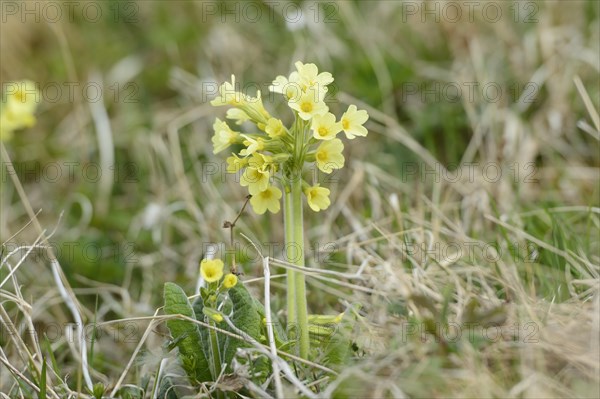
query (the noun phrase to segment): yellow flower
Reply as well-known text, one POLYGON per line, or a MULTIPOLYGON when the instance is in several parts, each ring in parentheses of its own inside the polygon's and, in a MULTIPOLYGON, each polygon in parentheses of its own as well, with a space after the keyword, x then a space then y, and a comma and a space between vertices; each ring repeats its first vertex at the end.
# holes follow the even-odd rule
POLYGON ((367 121, 369 117, 367 111, 363 110, 357 110, 357 107, 354 105, 350 105, 347 110, 342 116, 341 120, 341 124, 345 134, 348 139, 353 139, 357 136, 367 136, 368 131, 363 125, 367 121))
POLYGON ((333 140, 336 136, 342 129, 341 123, 336 123, 335 119, 335 115, 328 113, 322 116, 315 116, 312 121, 313 137, 320 140, 333 140))
POLYGON ((7 84, 7 95, 6 102, 3 104, 0 117, 0 140, 7 141, 11 139, 14 131, 19 129, 33 126, 36 121, 34 114, 37 104, 41 101, 40 94, 34 82, 25 79, 24 81, 14 82, 7 84))
POLYGON ((268 210, 273 213, 279 212, 280 208, 280 203, 279 201, 282 196, 282 192, 278 188, 270 185, 267 189, 255 195, 253 195, 250 201, 254 211, 255 212, 260 215, 265 213, 267 209, 268 210))
POLYGON ((223 280, 223 286, 225 289, 229 289, 233 287, 237 284, 238 280, 237 276, 234 274, 230 273, 226 275, 225 276, 223 280))
POLYGON ((215 322, 219 323, 223 321, 223 317, 222 315, 218 313, 215 313, 210 316, 215 322))
POLYGON ((267 170, 267 166, 273 161, 272 157, 260 153, 254 152, 250 158, 248 158, 247 165, 248 165, 255 168, 267 170))
POLYGON ((265 128, 265 132, 272 138, 276 138, 285 135, 286 131, 281 120, 279 119, 274 118, 270 118, 267 123, 265 128))
POLYGON ((248 164, 248 159, 244 158, 239 158, 236 154, 232 154, 232 156, 231 156, 226 159, 227 165, 226 171, 229 173, 236 173, 248 164))
POLYGON ((333 82, 334 78, 332 77, 331 73, 327 72, 318 73, 318 68, 315 64, 311 63, 304 64, 298 60, 295 64, 298 74, 301 86, 305 90, 312 87, 316 87, 322 90, 326 90, 326 86, 333 82))
POLYGON ((17 82, 13 82, 6 85, 7 89, 7 93, 6 110, 18 117, 23 116, 29 116, 33 114, 39 103, 41 101, 40 94, 34 82, 27 80, 17 82))
POLYGON ((245 139, 242 143, 248 147, 240 151, 240 155, 245 156, 251 155, 255 153, 264 149, 264 140, 260 137, 255 139, 247 135, 242 135, 245 139))
POLYGON ((223 276, 223 271, 224 265, 221 259, 208 260, 210 259, 202 259, 200 267, 200 272, 202 277, 206 282, 211 283, 220 280, 223 276))
POLYGON ((244 122, 250 120, 250 117, 242 110, 235 108, 230 108, 232 109, 228 109, 226 114, 226 118, 233 120, 235 120, 236 125, 240 125, 244 122))
POLYGON ((34 124, 35 120, 32 114, 30 120, 26 119, 20 119, 14 115, 10 112, 5 110, 4 106, 0 112, 0 141, 9 141, 12 139, 14 131, 25 127, 29 127, 34 124))
POLYGON ((320 170, 326 173, 331 173, 333 169, 339 169, 343 167, 345 159, 342 153, 344 147, 342 141, 338 139, 334 139, 329 141, 325 141, 316 149, 315 158, 317 166, 320 170))
POLYGON ((276 77, 276 78, 269 87, 269 90, 272 92, 281 94, 285 95, 288 100, 295 97, 297 98, 302 92, 301 86, 299 82, 299 77, 297 72, 292 72, 289 77, 289 79, 281 75, 276 77))
MULTIPOLYGON (((202 313, 206 316, 218 323, 222 322, 223 318, 222 314, 218 311, 210 307, 206 306, 205 305, 202 309, 202 313)), ((210 298, 209 301, 211 301, 210 298)))
POLYGON ((243 104, 246 98, 244 94, 235 90, 235 77, 233 74, 231 77, 231 82, 224 82, 219 88, 219 92, 218 96, 214 99, 210 101, 210 104, 214 106, 222 106, 227 105, 238 106, 243 104))
POLYGON ((212 142, 214 147, 213 152, 215 154, 224 150, 232 144, 238 143, 240 134, 234 131, 228 126, 226 122, 222 121, 217 117, 213 127, 215 133, 212 138, 212 142))
POLYGON ((304 120, 309 120, 315 116, 327 114, 328 110, 328 106, 323 102, 322 94, 324 98, 324 94, 322 90, 314 89, 309 89, 298 97, 290 99, 288 102, 289 107, 297 111, 300 117, 304 120))
POLYGON ((256 119, 255 117, 256 122, 265 122, 272 117, 265 108, 262 100, 261 91, 257 89, 257 97, 246 96, 245 102, 245 106, 248 114, 252 117, 252 114, 256 114, 256 119))
POLYGON ((265 168, 247 167, 243 173, 240 180, 240 185, 244 186, 248 186, 249 192, 253 196, 267 189, 269 182, 270 174, 265 168))
POLYGON ((321 187, 317 184, 316 186, 305 188, 304 192, 307 198, 307 201, 311 209, 316 212, 329 208, 330 203, 329 195, 331 191, 327 188, 321 187))

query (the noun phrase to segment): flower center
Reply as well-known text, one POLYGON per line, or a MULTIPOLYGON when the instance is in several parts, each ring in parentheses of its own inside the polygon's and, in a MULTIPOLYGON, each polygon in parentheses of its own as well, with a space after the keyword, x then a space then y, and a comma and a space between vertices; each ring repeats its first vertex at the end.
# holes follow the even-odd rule
POLYGON ((320 127, 318 130, 318 134, 323 137, 327 136, 328 132, 328 131, 329 130, 324 127, 320 127))
POLYGON ((324 151, 319 151, 318 153, 317 151, 316 158, 320 161, 326 161, 328 157, 326 152, 324 151))
POLYGON ((303 102, 300 107, 303 112, 309 113, 313 110, 313 106, 312 103, 308 102, 303 102))
POLYGON ((350 124, 348 120, 347 119, 343 119, 342 122, 343 129, 346 130, 350 127, 350 124))
POLYGON ((24 92, 19 90, 15 93, 15 97, 18 101, 23 102, 25 102, 26 98, 26 96, 24 92))

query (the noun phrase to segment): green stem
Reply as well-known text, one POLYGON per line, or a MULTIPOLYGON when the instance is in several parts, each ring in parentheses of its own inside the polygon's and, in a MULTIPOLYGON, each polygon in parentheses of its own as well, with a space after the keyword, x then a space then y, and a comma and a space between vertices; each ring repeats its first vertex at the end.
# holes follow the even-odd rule
MULTIPOLYGON (((221 373, 221 360, 220 356, 219 349, 217 334, 213 328, 209 329, 209 333, 211 344, 211 349, 212 355, 211 357, 213 362, 214 374, 213 376, 216 381, 221 373)), ((217 391, 217 398, 223 398, 223 395, 221 391, 217 391)), ((210 325, 214 327, 215 326, 215 322, 211 320, 210 325)))
MULTIPOLYGON (((293 226, 293 219, 291 187, 290 185, 284 185, 284 222, 285 232, 286 254, 286 260, 291 263, 293 262, 294 253, 293 252, 294 249, 292 245, 287 244, 293 242, 293 237, 294 233, 293 226)), ((287 319, 288 331, 293 331, 297 323, 296 314, 295 285, 295 271, 287 268, 287 319)))
MULTIPOLYGON (((286 245, 288 261, 300 267, 304 267, 304 248, 302 202, 302 181, 300 173, 292 173, 290 185, 288 194, 286 186, 285 209, 286 245)), ((294 298, 293 302, 295 306, 295 325, 298 332, 299 346, 299 353, 301 357, 307 359, 309 350, 308 318, 306 293, 305 284, 305 274, 296 271, 288 270, 288 312, 289 310, 290 298, 294 298)))

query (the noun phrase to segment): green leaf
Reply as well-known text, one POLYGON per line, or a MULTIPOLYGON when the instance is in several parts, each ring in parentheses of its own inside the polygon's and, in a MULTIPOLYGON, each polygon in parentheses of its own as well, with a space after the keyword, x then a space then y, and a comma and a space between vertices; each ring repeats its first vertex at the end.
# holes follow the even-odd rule
MULTIPOLYGON (((176 341, 179 352, 180 361, 190 380, 200 382, 204 382, 213 380, 210 370, 209 364, 202 346, 201 336, 197 325, 190 321, 177 319, 172 319, 167 321, 167 326, 170 331, 174 341, 176 341)), ((196 319, 194 311, 185 293, 177 284, 167 282, 164 287, 165 314, 172 315, 181 315, 196 319)))
POLYGON ((160 380, 160 386, 158 391, 157 398, 166 399, 177 399, 181 396, 178 393, 178 389, 177 382, 173 381, 173 377, 165 376, 160 380))
POLYGON ((39 389, 40 387, 39 398, 41 399, 45 399, 46 397, 46 380, 47 364, 45 359, 43 356, 42 361, 42 367, 40 380, 40 384, 39 389))
MULTIPOLYGON (((261 332, 261 325, 262 319, 257 309, 256 304, 254 299, 240 280, 237 284, 228 291, 232 303, 233 313, 231 320, 235 326, 256 340, 260 340, 261 332)), ((238 348, 248 347, 250 345, 243 341, 232 337, 228 337, 225 346, 223 359, 229 367, 232 360, 238 348)))
POLYGON ((325 362, 328 366, 341 365, 346 364, 350 357, 352 342, 348 337, 343 334, 338 333, 327 340, 327 344, 325 348, 325 362))
POLYGON ((101 383, 100 382, 93 385, 92 395, 93 395, 95 399, 102 399, 106 390, 105 386, 101 383))
MULTIPOLYGON (((285 330, 272 310, 271 312, 271 318, 273 325, 274 338, 278 348, 282 345, 284 345, 288 340, 285 330)), ((262 322, 266 320, 266 312, 264 307, 262 303, 257 299, 253 297, 255 304, 256 309, 260 316, 262 325, 264 325, 264 330, 263 335, 267 336, 268 332, 267 333, 266 324, 262 322)))
MULTIPOLYGON (((202 322, 206 322, 203 311, 204 305, 204 301, 202 297, 197 297, 193 304, 193 309, 195 314, 196 320, 202 322)), ((210 353, 210 343, 209 332, 208 328, 199 328, 201 339, 202 346, 204 350, 204 353, 210 353)))

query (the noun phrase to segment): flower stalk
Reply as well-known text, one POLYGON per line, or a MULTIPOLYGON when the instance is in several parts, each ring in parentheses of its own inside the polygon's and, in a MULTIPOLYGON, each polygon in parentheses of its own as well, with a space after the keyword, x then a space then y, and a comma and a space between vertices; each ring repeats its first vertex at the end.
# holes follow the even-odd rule
MULTIPOLYGON (((286 189, 286 194, 284 198, 284 222, 286 231, 285 242, 287 261, 300 267, 304 267, 304 237, 302 201, 302 180, 300 174, 293 174, 286 189)), ((287 289, 288 329, 296 331, 296 337, 299 344, 299 355, 304 358, 308 358, 309 346, 308 321, 308 316, 305 281, 305 277, 303 273, 296 270, 288 269, 287 274, 287 289)))
MULTIPOLYGON (((296 69, 287 77, 278 75, 269 87, 269 91, 281 94, 292 112, 294 119, 290 127, 286 127, 281 119, 272 116, 264 107, 260 91, 253 97, 237 90, 235 77, 221 85, 217 96, 210 102, 214 106, 230 106, 226 117, 240 126, 248 121, 246 132, 233 130, 228 123, 217 118, 213 126, 215 133, 212 139, 214 154, 228 149, 233 145, 241 145, 245 148, 230 154, 227 160, 227 172, 240 174, 240 184, 248 189, 250 196, 250 204, 255 213, 261 215, 267 212, 278 213, 281 207, 280 203, 283 196, 286 258, 288 262, 299 267, 305 267, 304 249, 303 196, 312 211, 317 212, 327 209, 330 205, 330 189, 321 186, 318 180, 309 183, 303 179, 303 171, 307 164, 328 175, 345 165, 343 142, 337 137, 342 131, 349 140, 367 135, 368 131, 363 125, 368 119, 368 113, 351 104, 339 119, 330 111, 325 99, 329 85, 335 80, 329 72, 320 72, 315 64, 305 64, 299 61, 295 63, 296 69)), ((288 269, 287 274, 287 304, 288 328, 295 339, 300 356, 307 359, 310 352, 305 274, 298 270, 288 269)))
MULTIPOLYGON (((213 368, 214 372, 213 375, 216 381, 221 373, 221 358, 219 350, 218 340, 217 333, 212 327, 209 331, 210 342, 211 352, 211 357, 213 364, 213 368)), ((217 326, 215 322, 211 320, 209 323, 213 327, 217 326)), ((223 398, 222 393, 218 390, 218 398, 223 398)))

